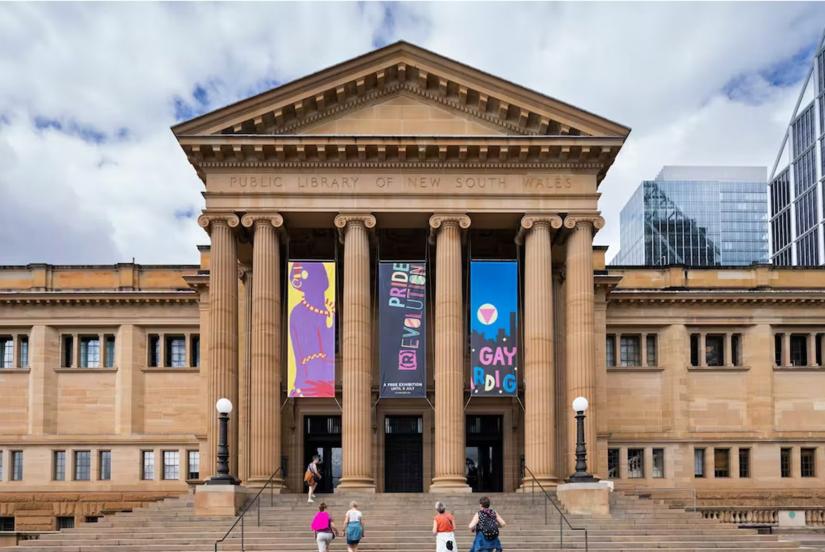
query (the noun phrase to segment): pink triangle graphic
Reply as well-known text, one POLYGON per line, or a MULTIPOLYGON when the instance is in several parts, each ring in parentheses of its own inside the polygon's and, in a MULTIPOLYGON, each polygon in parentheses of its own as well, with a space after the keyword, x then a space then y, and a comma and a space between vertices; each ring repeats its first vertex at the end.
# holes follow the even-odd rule
POLYGON ((481 307, 480 312, 486 324, 489 324, 492 317, 495 312, 495 308, 491 308, 487 307, 489 308, 482 308, 481 307))

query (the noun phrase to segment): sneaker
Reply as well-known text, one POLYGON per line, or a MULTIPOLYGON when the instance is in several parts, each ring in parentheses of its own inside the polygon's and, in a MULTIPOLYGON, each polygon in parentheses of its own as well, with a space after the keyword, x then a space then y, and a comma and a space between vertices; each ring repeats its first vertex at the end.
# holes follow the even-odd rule
POLYGON ((311 497, 312 499, 317 498, 315 494, 312 494, 311 497))
POLYGON ((307 502, 310 503, 314 503, 314 499, 313 501, 312 498, 309 498, 307 502))

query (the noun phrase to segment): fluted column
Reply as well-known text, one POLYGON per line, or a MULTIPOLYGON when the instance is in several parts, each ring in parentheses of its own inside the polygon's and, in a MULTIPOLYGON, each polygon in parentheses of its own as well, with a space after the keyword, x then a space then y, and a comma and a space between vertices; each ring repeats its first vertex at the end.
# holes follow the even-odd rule
MULTIPOLYGON (((555 382, 553 324, 553 287, 551 249, 551 229, 559 229, 562 225, 561 217, 553 215, 529 215, 522 218, 521 225, 525 233, 524 349, 523 353, 524 363, 525 415, 524 430, 526 438, 524 448, 525 464, 543 486, 554 485, 557 480, 555 476, 555 382)), ((526 473, 524 485, 529 487, 533 480, 526 473)))
POLYGON ((470 227, 470 218, 464 215, 437 215, 430 217, 430 227, 437 233, 436 246, 436 266, 435 329, 435 475, 430 488, 430 492, 443 492, 470 491, 465 479, 465 424, 463 407, 464 393, 464 371, 463 363, 466 340, 464 329, 462 286, 461 230, 470 227))
MULTIPOLYGON (((280 318, 281 308, 280 285, 280 258, 278 229, 283 223, 283 218, 277 213, 246 214, 242 219, 243 226, 253 229, 253 258, 251 343, 250 406, 251 429, 250 444, 250 483, 264 483, 280 466, 281 452, 280 377, 281 371, 280 358, 280 318)), ((277 476, 276 487, 281 488, 282 476, 277 476)))
POLYGON ((342 214, 335 217, 334 225, 342 231, 344 244, 344 273, 342 334, 343 392, 342 440, 343 454, 343 474, 336 491, 354 490, 365 491, 374 491, 374 477, 372 457, 371 386, 371 338, 370 251, 367 230, 375 226, 375 218, 368 214, 342 214))
POLYGON ((590 407, 586 413, 585 428, 588 468, 591 472, 597 464, 596 459, 599 452, 596 448, 596 403, 594 285, 592 255, 592 242, 594 230, 602 227, 604 223, 600 216, 567 215, 563 225, 569 230, 566 255, 566 362, 567 400, 566 409, 568 420, 568 473, 572 473, 575 462, 575 445, 576 441, 575 420, 571 404, 576 397, 583 396, 589 401, 590 407))
POLYGON ((200 225, 209 231, 211 239, 210 260, 209 293, 208 379, 207 426, 207 450, 211 452, 208 465, 213 465, 218 439, 218 421, 214 403, 220 398, 228 398, 236 408, 230 417, 228 444, 230 453, 230 471, 237 474, 238 442, 238 418, 237 414, 238 390, 238 266, 236 241, 233 229, 239 225, 239 218, 231 213, 206 213, 198 219, 200 225))

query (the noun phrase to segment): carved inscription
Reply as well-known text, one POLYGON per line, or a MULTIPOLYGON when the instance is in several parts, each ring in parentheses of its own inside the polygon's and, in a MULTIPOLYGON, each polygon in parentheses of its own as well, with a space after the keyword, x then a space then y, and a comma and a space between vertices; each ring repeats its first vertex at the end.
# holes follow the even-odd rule
POLYGON ((445 193, 468 194, 548 194, 569 192, 575 186, 585 192, 587 185, 585 176, 580 185, 576 184, 577 176, 561 174, 457 174, 445 173, 431 174, 409 173, 387 174, 377 173, 345 174, 335 173, 327 174, 282 173, 277 174, 212 174, 207 178, 210 191, 236 193, 240 192, 259 193, 273 192, 294 193, 385 193, 398 194, 445 193))

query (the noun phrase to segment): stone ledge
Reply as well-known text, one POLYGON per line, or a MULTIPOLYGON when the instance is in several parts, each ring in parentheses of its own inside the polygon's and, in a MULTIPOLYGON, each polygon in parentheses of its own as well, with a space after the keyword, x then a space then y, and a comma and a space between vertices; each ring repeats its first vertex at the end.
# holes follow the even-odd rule
POLYGON ((161 367, 144 367, 140 370, 145 373, 200 373, 200 368, 185 367, 183 368, 161 367))
POLYGON ((750 371, 751 368, 748 366, 688 366, 687 368, 688 372, 709 372, 720 373, 729 372, 733 373, 750 371))
POLYGON ((663 372, 665 369, 662 367, 655 366, 651 367, 639 366, 628 366, 624 367, 608 367, 607 370, 608 373, 620 373, 627 372, 632 373, 659 372, 663 372))
POLYGON ((107 368, 67 368, 64 367, 60 368, 56 368, 53 370, 57 373, 81 373, 85 374, 104 373, 115 373, 119 370, 117 367, 107 368))

